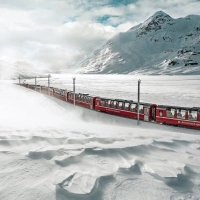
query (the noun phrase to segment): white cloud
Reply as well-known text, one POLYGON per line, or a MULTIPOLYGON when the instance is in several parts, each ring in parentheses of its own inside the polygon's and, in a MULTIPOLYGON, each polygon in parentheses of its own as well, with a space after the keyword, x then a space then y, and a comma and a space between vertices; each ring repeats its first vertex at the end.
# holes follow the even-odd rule
POLYGON ((96 1, 86 0, 58 0, 17 0, 1 0, 0 5, 0 25, 1 29, 0 36, 0 60, 15 62, 15 61, 22 60, 32 63, 38 66, 45 66, 53 69, 75 65, 89 55, 103 44, 110 38, 118 32, 126 31, 133 26, 143 21, 159 10, 163 10, 173 17, 183 17, 190 14, 200 14, 200 2, 193 0, 150 0, 141 0, 137 1, 133 0, 133 3, 127 5, 119 4, 114 6, 109 4, 109 0, 96 1), (110 16, 104 23, 100 23, 97 19, 106 15, 110 16))

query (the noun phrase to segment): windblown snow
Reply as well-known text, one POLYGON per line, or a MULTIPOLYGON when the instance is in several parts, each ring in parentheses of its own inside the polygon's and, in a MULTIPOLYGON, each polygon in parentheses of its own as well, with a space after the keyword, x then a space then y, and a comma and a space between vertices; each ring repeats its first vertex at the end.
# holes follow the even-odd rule
MULTIPOLYGON (((34 200, 38 199, 51 200, 78 200, 82 199, 93 200, 129 200, 136 199, 140 200, 167 199, 200 199, 200 142, 199 131, 141 122, 140 126, 136 126, 136 121, 100 113, 78 107, 46 96, 31 90, 15 85, 8 81, 0 81, 0 88, 1 97, 0 102, 0 199, 5 200, 19 199, 24 200, 34 200)), ((142 77, 142 84, 148 87, 149 82, 152 86, 148 88, 149 93, 154 94, 152 101, 156 103, 157 100, 164 103, 167 99, 162 97, 164 88, 171 99, 175 99, 179 96, 187 98, 182 98, 182 103, 189 104, 187 97, 192 96, 193 100, 190 104, 199 103, 199 76, 185 77, 161 77, 157 78, 142 77), (179 89, 187 85, 187 92, 179 89), (168 84, 172 82, 176 85, 168 84)), ((111 90, 122 97, 131 95, 131 89, 128 94, 123 92, 122 82, 130 89, 133 83, 124 76, 83 76, 77 77, 77 90, 90 88, 90 94, 95 91, 108 96, 111 90), (105 84, 96 84, 102 82, 105 84)), ((68 76, 61 78, 63 82, 62 86, 70 89, 68 83, 64 83, 68 76)), ((147 99, 146 92, 141 92, 142 99, 147 99)))
POLYGON ((191 74, 200 74, 200 15, 190 15, 183 18, 174 19, 167 14, 161 11, 159 11, 144 22, 132 28, 126 32, 118 34, 112 38, 103 46, 94 52, 92 56, 83 62, 77 70, 78 73, 89 73, 112 74, 146 74, 157 75, 168 74, 172 75, 191 74))
POLYGON ((34 66, 29 63, 28 63, 24 61, 18 61, 14 63, 10 63, 2 60, 0 60, 0 80, 6 80, 15 79, 19 77, 20 76, 26 77, 31 76, 39 76, 43 73, 45 73, 42 70, 34 69, 34 66))

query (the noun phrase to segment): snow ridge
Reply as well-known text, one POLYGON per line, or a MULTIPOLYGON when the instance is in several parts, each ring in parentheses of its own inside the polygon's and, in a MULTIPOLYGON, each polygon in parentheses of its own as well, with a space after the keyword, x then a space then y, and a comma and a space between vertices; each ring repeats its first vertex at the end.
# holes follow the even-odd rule
POLYGON ((191 75, 196 74, 200 74, 200 15, 190 15, 183 18, 174 19, 167 14, 161 11, 158 11, 152 16, 145 21, 145 22, 133 27, 126 32, 117 34, 112 38, 103 46, 99 49, 95 51, 91 57, 82 62, 76 72, 81 73, 119 74, 147 74, 158 75, 163 74, 176 75, 189 74, 191 75))

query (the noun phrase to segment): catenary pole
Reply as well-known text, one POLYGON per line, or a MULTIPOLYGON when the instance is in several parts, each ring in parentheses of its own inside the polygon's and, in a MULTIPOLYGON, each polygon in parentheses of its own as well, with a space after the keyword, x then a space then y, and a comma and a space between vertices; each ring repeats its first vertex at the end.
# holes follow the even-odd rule
POLYGON ((75 104, 75 82, 76 78, 74 76, 73 78, 73 87, 74 99, 74 106, 75 104))
POLYGON ((48 95, 50 95, 50 74, 48 74, 48 95))
POLYGON ((35 77, 35 91, 36 89, 36 83, 37 85, 36 75, 35 77))
POLYGON ((139 116, 140 102, 140 85, 141 81, 139 78, 138 83, 138 101, 137 114, 137 123, 139 126, 140 121, 139 123, 139 116))

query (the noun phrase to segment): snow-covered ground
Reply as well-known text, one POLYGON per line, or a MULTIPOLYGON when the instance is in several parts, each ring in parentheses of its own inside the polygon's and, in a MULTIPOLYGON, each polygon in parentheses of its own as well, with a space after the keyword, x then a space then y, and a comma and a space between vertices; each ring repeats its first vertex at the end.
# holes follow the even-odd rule
MULTIPOLYGON (((10 81, 0 81, 0 199, 5 200, 19 199, 24 200, 34 200, 38 199, 51 200, 78 200, 82 199, 93 200, 104 200, 163 199, 200 199, 200 131, 153 124, 141 122, 140 126, 135 125, 137 121, 108 115, 80 108, 22 87, 15 85, 10 81)), ((141 78, 141 95, 142 101, 164 104, 199 106, 200 76, 171 77, 165 76, 154 77, 142 76, 130 76, 76 75, 76 91, 96 95, 137 100, 137 80, 141 78)), ((54 75, 51 79, 53 86, 72 89, 72 75, 54 75)), ((41 81, 37 84, 46 83, 41 81)))
MULTIPOLYGON (((132 100, 137 101, 137 94, 138 80, 141 79, 141 101, 144 102, 155 103, 164 105, 168 104, 168 105, 196 107, 200 106, 199 100, 200 98, 200 75, 194 76, 162 76, 128 75, 85 75, 73 74, 75 75, 67 74, 52 74, 51 81, 51 86, 52 86, 69 90, 73 90, 72 78, 76 76, 76 93, 89 93, 90 95, 97 96, 122 99, 132 100)), ((38 79, 38 84, 47 85, 47 79, 38 79)), ((30 80, 26 80, 25 83, 30 83, 34 84, 34 79, 30 80)))

